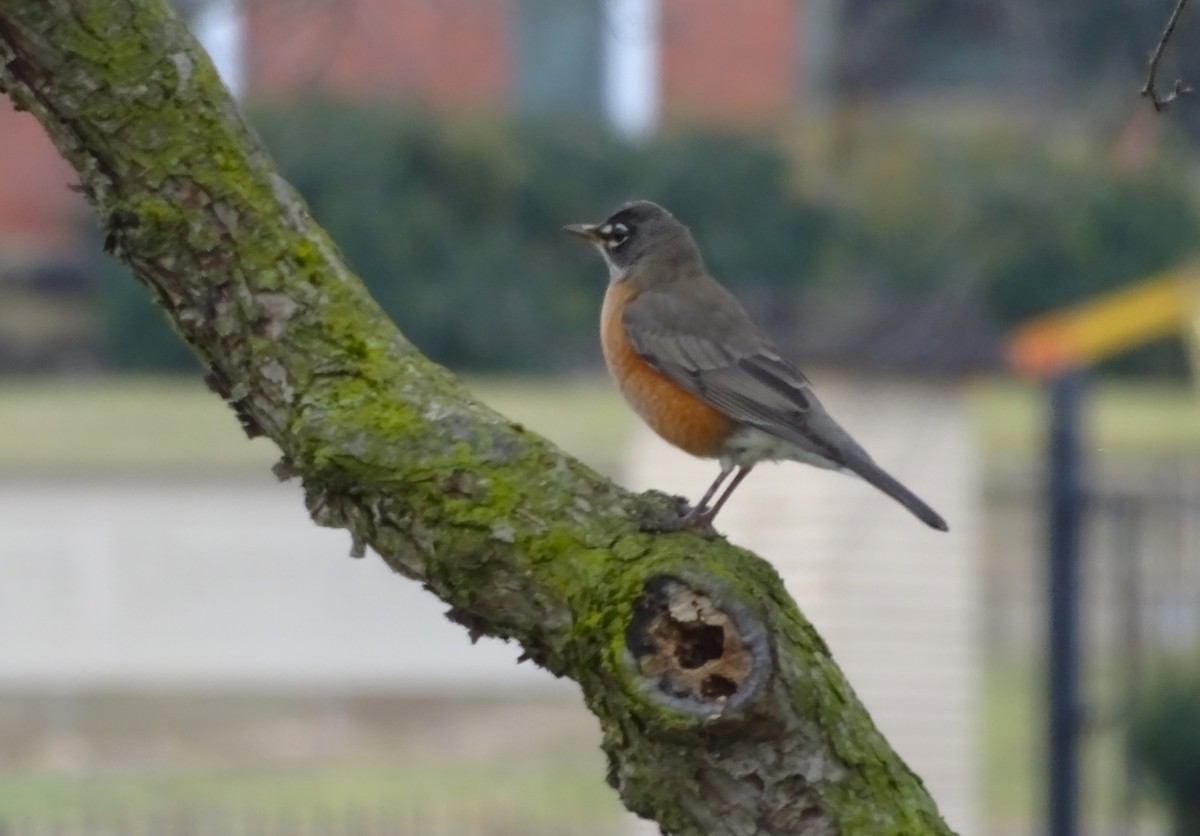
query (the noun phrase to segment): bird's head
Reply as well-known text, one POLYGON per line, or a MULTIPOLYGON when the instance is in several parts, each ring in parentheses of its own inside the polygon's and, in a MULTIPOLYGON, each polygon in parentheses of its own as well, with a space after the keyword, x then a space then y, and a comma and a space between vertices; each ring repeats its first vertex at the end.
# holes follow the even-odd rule
POLYGON ((694 242, 688 229, 664 208, 650 201, 635 201, 624 205, 599 224, 569 224, 563 229, 583 238, 595 246, 609 266, 610 280, 618 281, 625 277, 629 270, 645 260, 660 256, 685 253, 698 256, 694 242))

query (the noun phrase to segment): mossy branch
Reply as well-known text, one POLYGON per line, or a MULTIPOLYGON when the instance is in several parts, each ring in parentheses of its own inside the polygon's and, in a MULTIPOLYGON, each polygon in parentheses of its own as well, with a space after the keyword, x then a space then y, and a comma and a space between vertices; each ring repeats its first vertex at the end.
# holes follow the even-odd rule
POLYGON ((99 215, 109 250, 129 264, 209 369, 211 386, 232 405, 249 433, 269 436, 283 452, 277 473, 302 478, 310 512, 319 525, 346 527, 359 554, 369 545, 398 573, 423 583, 470 631, 519 641, 528 659, 577 682, 602 725, 611 781, 629 807, 675 834, 949 834, 923 786, 884 742, 812 627, 802 618, 770 565, 739 548, 686 533, 652 536, 638 522, 664 510, 665 500, 629 495, 532 433, 476 402, 452 375, 423 358, 387 320, 249 131, 203 52, 162 0, 6 0, 0 7, 0 83, 18 106, 33 112, 80 175, 80 185, 99 215))

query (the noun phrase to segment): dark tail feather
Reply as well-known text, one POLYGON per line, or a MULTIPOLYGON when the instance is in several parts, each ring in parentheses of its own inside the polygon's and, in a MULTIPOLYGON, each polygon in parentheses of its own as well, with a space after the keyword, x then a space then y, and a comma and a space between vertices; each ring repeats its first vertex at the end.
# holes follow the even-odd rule
POLYGON ((928 526, 941 531, 948 531, 948 525, 942 517, 897 480, 869 460, 867 461, 857 461, 844 465, 850 470, 897 501, 928 526))

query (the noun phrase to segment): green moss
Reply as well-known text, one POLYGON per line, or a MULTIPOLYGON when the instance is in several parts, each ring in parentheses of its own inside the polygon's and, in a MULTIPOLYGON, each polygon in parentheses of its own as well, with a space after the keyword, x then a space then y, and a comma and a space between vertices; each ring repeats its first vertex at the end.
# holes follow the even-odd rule
POLYGON ((188 220, 180 207, 167 200, 158 194, 140 192, 123 201, 123 206, 135 217, 139 227, 139 234, 149 229, 164 235, 171 235, 188 226, 188 220))
POLYGON ((323 263, 323 255, 317 245, 310 239, 304 237, 295 239, 290 248, 290 252, 293 262, 297 267, 306 272, 313 271, 321 274, 323 263))

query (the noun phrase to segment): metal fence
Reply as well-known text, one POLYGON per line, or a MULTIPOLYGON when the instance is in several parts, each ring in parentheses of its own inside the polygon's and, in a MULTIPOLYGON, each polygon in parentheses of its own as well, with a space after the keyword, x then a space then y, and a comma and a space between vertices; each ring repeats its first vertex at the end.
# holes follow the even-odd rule
MULTIPOLYGON (((1083 593, 1083 640, 1093 662, 1099 663, 1106 657, 1118 659, 1124 668, 1162 650, 1186 648, 1200 640, 1200 458, 1173 458, 1134 462, 1112 460, 1095 463, 1088 475, 1088 501, 1085 510, 1083 593)), ((1045 574, 1046 540, 1043 474, 1032 466, 994 471, 987 489, 989 529, 985 546, 987 599, 985 637, 990 654, 1002 656, 1024 656, 1040 652, 1045 629, 1045 574)))
MULTIPOLYGON (((1187 653, 1200 654, 1200 459, 1193 454, 1131 459, 1092 452, 1084 477, 1087 497, 1084 509, 1082 562, 1079 592, 1083 682, 1082 804, 1085 821, 1103 826, 1103 832, 1128 836, 1149 832, 1137 776, 1124 756, 1125 722, 1162 661, 1187 653)), ((991 659, 1033 667, 1032 687, 1041 689, 1047 625, 1045 475, 1034 465, 993 472, 988 489, 989 522, 986 546, 985 639, 991 659)))

